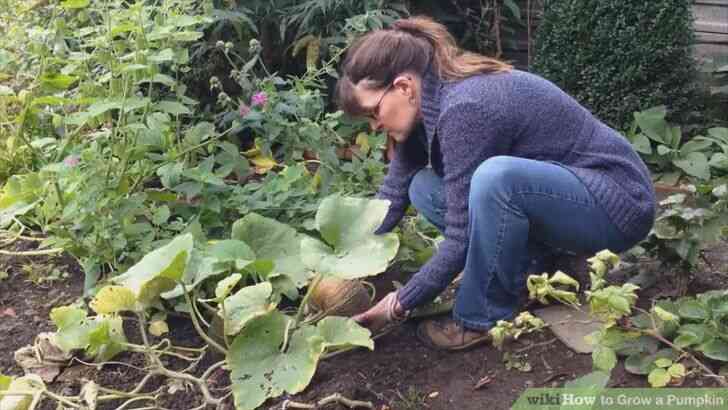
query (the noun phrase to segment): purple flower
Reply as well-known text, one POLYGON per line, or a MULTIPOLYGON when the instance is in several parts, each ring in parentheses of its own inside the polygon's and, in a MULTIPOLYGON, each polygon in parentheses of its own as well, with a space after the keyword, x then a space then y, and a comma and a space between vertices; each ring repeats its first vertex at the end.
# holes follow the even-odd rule
POLYGON ((63 161, 65 165, 70 167, 74 167, 78 165, 80 161, 79 156, 73 155, 69 155, 63 161))
POLYGON ((251 99, 251 105, 254 106, 262 106, 266 104, 267 102, 268 97, 266 93, 262 91, 260 91, 253 95, 251 99))
POLYGON ((242 102, 239 108, 239 113, 241 117, 244 117, 249 114, 251 110, 250 107, 243 103, 242 102))

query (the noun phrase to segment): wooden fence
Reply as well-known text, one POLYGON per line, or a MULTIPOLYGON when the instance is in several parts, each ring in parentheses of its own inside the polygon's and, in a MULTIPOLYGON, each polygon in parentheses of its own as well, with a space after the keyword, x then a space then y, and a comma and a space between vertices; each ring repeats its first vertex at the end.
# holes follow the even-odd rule
MULTIPOLYGON (((696 0, 693 7, 694 25, 696 35, 695 56, 698 60, 720 56, 724 59, 728 58, 728 0, 696 0)), ((521 68, 528 68, 528 40, 526 30, 518 30, 515 46, 504 48, 504 57, 514 63, 521 68)), ((536 32, 542 10, 532 8, 532 33, 536 32)), ((537 7, 542 5, 542 1, 517 0, 522 7, 522 15, 527 16, 526 4, 533 4, 537 7)))
POLYGON ((697 58, 708 58, 718 56, 728 56, 728 0, 696 0, 694 7, 695 30, 696 34, 697 42, 695 49, 695 54, 697 58))

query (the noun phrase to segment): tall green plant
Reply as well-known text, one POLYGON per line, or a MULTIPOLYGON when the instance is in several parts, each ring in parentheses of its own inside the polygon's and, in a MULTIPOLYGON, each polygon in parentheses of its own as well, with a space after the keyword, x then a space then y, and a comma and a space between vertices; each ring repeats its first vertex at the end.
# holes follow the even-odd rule
POLYGON ((613 0, 550 0, 545 3, 544 17, 537 36, 536 53, 533 69, 560 86, 609 124, 618 129, 628 129, 633 113, 646 106, 666 105, 672 114, 670 119, 685 123, 692 111, 700 111, 698 98, 699 94, 695 81, 697 66, 691 54, 694 37, 692 26, 692 2, 687 0, 662 0, 642 2, 629 2, 613 0))

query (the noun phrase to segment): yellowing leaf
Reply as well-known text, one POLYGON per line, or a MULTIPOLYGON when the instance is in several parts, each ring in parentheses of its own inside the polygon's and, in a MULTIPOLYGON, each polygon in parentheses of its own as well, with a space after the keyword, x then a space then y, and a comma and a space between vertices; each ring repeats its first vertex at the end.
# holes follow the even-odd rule
POLYGON ((136 299, 134 293, 130 290, 121 286, 112 286, 103 287, 90 304, 90 307, 98 314, 108 314, 117 313, 123 311, 134 311, 135 309, 136 299))
POLYGON ((149 333, 155 336, 159 337, 169 332, 169 328, 167 323, 163 320, 155 320, 150 323, 149 328, 149 333))
POLYGON ((10 383, 7 389, 0 397, 0 410, 27 410, 32 402, 34 395, 39 393, 45 389, 45 385, 40 377, 34 374, 30 374, 22 377, 13 379, 10 383))
POLYGON ((371 148, 369 144, 368 134, 362 132, 357 135, 355 142, 360 148, 361 152, 365 154, 369 152, 371 148))
POLYGON ((315 71, 320 55, 321 42, 321 38, 317 36, 311 41, 307 45, 306 65, 308 71, 315 71))
POLYGON ((661 319, 665 321, 679 321, 679 317, 668 311, 658 306, 655 306, 653 310, 654 313, 661 319))
POLYGON ((270 157, 261 154, 250 159, 250 161, 255 167, 255 172, 258 174, 265 174, 278 165, 274 159, 270 157))
POLYGON ((579 282, 568 275, 561 271, 556 271, 549 280, 550 283, 556 283, 569 286, 573 286, 577 291, 579 288, 579 282))

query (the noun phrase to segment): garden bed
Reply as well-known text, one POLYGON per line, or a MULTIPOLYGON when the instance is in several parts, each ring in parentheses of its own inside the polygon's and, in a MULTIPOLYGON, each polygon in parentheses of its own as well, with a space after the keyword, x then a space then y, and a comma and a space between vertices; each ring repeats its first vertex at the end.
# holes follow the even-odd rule
MULTIPOLYGON (((549 330, 533 333, 505 345, 504 350, 500 351, 491 346, 480 346, 464 352, 440 352, 427 348, 415 336, 416 323, 412 321, 378 339, 373 352, 362 349, 342 354, 322 361, 309 387, 298 395, 267 402, 263 407, 269 409, 279 408, 286 398, 301 402, 313 402, 334 393, 339 393, 349 398, 373 402, 377 409, 508 409, 527 387, 555 387, 592 371, 591 355, 577 355, 555 338, 549 330), (503 361, 506 351, 511 357, 510 362, 503 361), (527 365, 525 371, 515 369, 527 365)), ((32 342, 39 332, 55 329, 47 316, 52 307, 73 303, 82 293, 82 272, 70 257, 34 257, 32 266, 28 258, 4 256, 0 257, 0 271, 8 272, 8 277, 0 281, 0 329, 4 342, 0 346, 0 373, 14 375, 23 374, 13 359, 14 350, 32 342), (48 282, 30 281, 29 266, 41 269, 52 263, 60 272, 68 272, 68 277, 48 282)), ((131 390, 144 374, 128 366, 111 363, 99 371, 94 367, 76 363, 60 374, 50 386, 53 391, 76 395, 83 379, 94 380, 101 385, 119 390, 131 390)), ((690 294, 728 287, 728 245, 722 244, 706 253, 705 263, 692 276, 689 289, 690 294)), ((161 400, 166 409, 189 409, 202 402, 194 389, 185 390, 183 386, 168 386, 161 400)), ((181 318, 170 318, 170 338, 176 346, 200 346, 204 343, 196 334, 190 322, 181 318)), ((612 372, 609 387, 648 387, 646 378, 627 373, 621 362, 612 372)), ((639 306, 648 307, 652 299, 674 296, 671 276, 666 274, 666 280, 640 294, 639 306)), ((407 277, 390 271, 373 279, 380 297, 392 289, 392 281, 405 282, 407 277)), ((113 360, 139 367, 144 365, 142 354, 124 352, 113 360)), ((213 393, 228 384, 227 372, 220 370, 211 377, 209 385, 213 393)), ((717 385, 712 379, 687 377, 682 386, 712 387, 717 385)), ((216 360, 210 352, 197 366, 196 373, 201 373, 216 360)), ((127 320, 125 330, 130 341, 138 342, 133 320, 127 320)), ((165 382, 161 377, 147 384, 146 389, 155 390, 165 382)), ((14 250, 28 250, 35 246, 31 243, 21 242, 15 245, 14 250)), ((170 368, 181 368, 186 364, 174 359, 167 363, 170 368)), ((99 408, 114 408, 119 403, 110 402, 99 408)), ((56 408, 49 400, 43 408, 56 408)))

